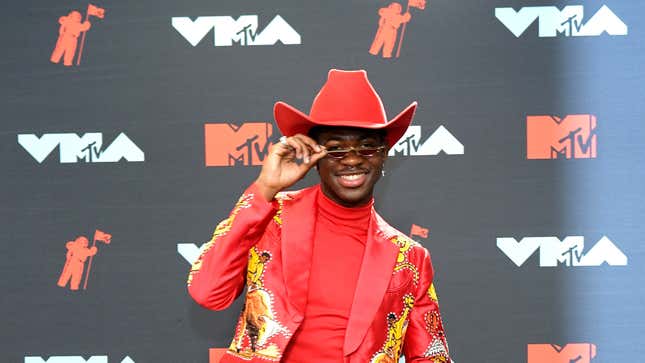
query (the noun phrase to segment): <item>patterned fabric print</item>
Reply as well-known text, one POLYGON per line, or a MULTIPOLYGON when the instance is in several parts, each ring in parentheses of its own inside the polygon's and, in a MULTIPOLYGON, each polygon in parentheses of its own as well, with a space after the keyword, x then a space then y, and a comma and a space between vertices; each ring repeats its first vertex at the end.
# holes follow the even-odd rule
POLYGON ((426 329, 430 333, 432 340, 425 352, 424 355, 427 358, 433 359, 433 362, 438 363, 449 362, 448 348, 442 323, 441 318, 438 311, 431 311, 425 314, 426 329))
POLYGON ((282 334, 286 336, 290 336, 288 329, 278 322, 273 311, 273 297, 272 292, 264 288, 263 276, 266 266, 271 261, 271 254, 267 251, 259 252, 255 246, 249 252, 249 259, 247 271, 247 282, 248 288, 244 308, 241 314, 235 336, 229 348, 229 352, 244 359, 249 359, 256 357, 278 362, 283 353, 275 343, 268 343, 269 339, 277 334, 282 334))
POLYGON ((432 301, 433 300, 436 303, 438 304, 438 297, 435 290, 434 283, 431 283, 431 284, 428 290, 428 295, 432 301))
POLYGON ((418 270, 416 266, 409 262, 408 257, 409 250, 414 246, 419 244, 412 240, 402 236, 392 237, 391 242, 399 247, 399 253, 397 257, 397 261, 393 271, 393 274, 406 269, 413 273, 414 281, 415 286, 419 279, 419 274, 418 270))
POLYGON ((214 245, 219 237, 224 235, 230 231, 232 224, 240 210, 244 208, 249 208, 254 197, 254 194, 245 194, 240 197, 228 218, 219 223, 215 230, 211 239, 206 245, 203 251, 198 258, 192 265, 189 274, 187 282, 188 286, 190 286, 193 278, 193 275, 200 270, 203 262, 203 257, 214 245))
POLYGON ((284 203, 284 201, 285 197, 279 196, 280 197, 276 197, 276 199, 278 203, 278 209, 276 213, 273 217, 273 220, 280 226, 282 226, 282 214, 284 203))
POLYGON ((414 297, 409 294, 403 297, 404 306, 401 314, 398 318, 395 313, 391 312, 387 315, 388 327, 387 338, 382 349, 373 356, 370 363, 397 363, 401 352, 403 342, 408 324, 408 317, 414 305, 414 297))

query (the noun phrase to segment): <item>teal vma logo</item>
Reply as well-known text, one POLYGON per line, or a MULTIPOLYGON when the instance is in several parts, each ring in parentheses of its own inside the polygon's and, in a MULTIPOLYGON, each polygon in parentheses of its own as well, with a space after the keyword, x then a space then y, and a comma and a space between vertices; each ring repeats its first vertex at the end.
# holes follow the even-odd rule
POLYGON ((54 133, 50 134, 43 134, 40 138, 34 134, 19 134, 17 139, 19 144, 40 164, 53 152, 55 148, 59 147, 59 163, 76 163, 80 161, 87 163, 94 163, 117 162, 124 159, 128 162, 143 162, 145 158, 144 152, 124 133, 120 133, 107 147, 103 148, 103 137, 102 133, 86 133, 79 137, 76 133, 54 133))
POLYGON ((193 47, 200 43, 210 32, 214 32, 214 36, 213 45, 217 47, 224 46, 231 46, 235 43, 244 46, 267 45, 274 45, 279 41, 283 44, 288 45, 301 44, 301 37, 280 15, 276 15, 261 32, 258 32, 258 15, 241 15, 236 21, 233 17, 227 16, 205 16, 197 17, 194 21, 187 17, 173 17, 171 21, 172 25, 193 47))
POLYGON ((627 266, 628 258, 608 237, 604 236, 588 251, 584 253, 584 236, 568 236, 561 240, 556 237, 550 236, 548 237, 525 237, 518 241, 514 238, 510 237, 497 238, 497 247, 519 267, 523 265, 535 252, 539 250, 539 267, 555 267, 561 265, 569 267, 588 266, 600 266, 606 264, 612 266, 627 266))
POLYGON ((555 6, 546 6, 524 7, 517 11, 510 7, 495 8, 495 17, 518 38, 538 19, 538 37, 549 37, 564 36, 568 37, 591 36, 599 36, 605 32, 611 36, 628 35, 628 27, 614 12, 604 5, 592 16, 585 21, 584 16, 584 7, 580 5, 570 5, 560 10, 555 6))

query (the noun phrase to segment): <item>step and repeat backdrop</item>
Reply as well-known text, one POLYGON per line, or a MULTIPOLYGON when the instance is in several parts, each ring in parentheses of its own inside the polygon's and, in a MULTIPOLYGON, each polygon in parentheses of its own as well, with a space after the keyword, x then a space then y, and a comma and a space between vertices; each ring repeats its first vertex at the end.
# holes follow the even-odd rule
MULTIPOLYGON (((645 354, 644 222, 645 218, 645 125, 645 33, 642 19, 645 3, 637 0, 505 0, 205 1, 29 0, 2 4, 0 160, 2 164, 0 218, 2 222, 0 362, 51 363, 213 362, 220 349, 229 346, 242 302, 220 313, 202 309, 187 296, 186 280, 190 265, 218 222, 226 217, 240 193, 256 178, 269 145, 281 137, 272 117, 273 104, 280 99, 306 111, 332 68, 366 70, 391 116, 416 99, 420 105, 411 128, 391 151, 376 197, 376 209, 396 227, 431 250, 447 337, 454 362, 602 363, 639 362, 645 354)), ((312 172, 298 187, 317 182, 312 172)))

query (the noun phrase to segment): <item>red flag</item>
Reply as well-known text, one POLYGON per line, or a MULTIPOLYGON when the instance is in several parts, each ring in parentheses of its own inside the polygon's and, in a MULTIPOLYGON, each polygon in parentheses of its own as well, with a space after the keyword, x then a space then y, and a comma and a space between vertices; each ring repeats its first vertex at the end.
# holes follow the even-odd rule
POLYGON ((420 10, 424 10, 426 5, 426 0, 409 0, 408 5, 408 7, 412 8, 412 7, 420 9, 420 10))
POLYGON ((410 233, 410 237, 415 236, 415 235, 424 238, 428 238, 428 234, 429 230, 430 229, 424 228, 415 224, 412 224, 411 230, 410 233))
POLYGON ((105 14, 105 9, 100 7, 98 7, 92 4, 90 4, 89 3, 87 12, 88 16, 95 16, 101 19, 103 19, 105 14))
POLYGON ((110 244, 112 235, 96 229, 94 237, 95 242, 96 241, 102 241, 107 244, 110 244))

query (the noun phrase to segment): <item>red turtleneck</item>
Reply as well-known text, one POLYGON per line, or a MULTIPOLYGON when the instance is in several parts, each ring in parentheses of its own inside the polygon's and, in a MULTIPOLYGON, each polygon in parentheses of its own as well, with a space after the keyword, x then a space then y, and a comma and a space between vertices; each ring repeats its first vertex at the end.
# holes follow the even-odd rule
POLYGON ((343 361, 343 346, 346 329, 367 238, 367 232, 373 203, 373 199, 366 205, 353 208, 343 207, 326 197, 319 187, 317 195, 317 216, 313 244, 308 293, 308 300, 303 321, 293 337, 284 354, 282 362, 293 363, 308 363, 314 361, 318 363, 338 363, 343 361))

